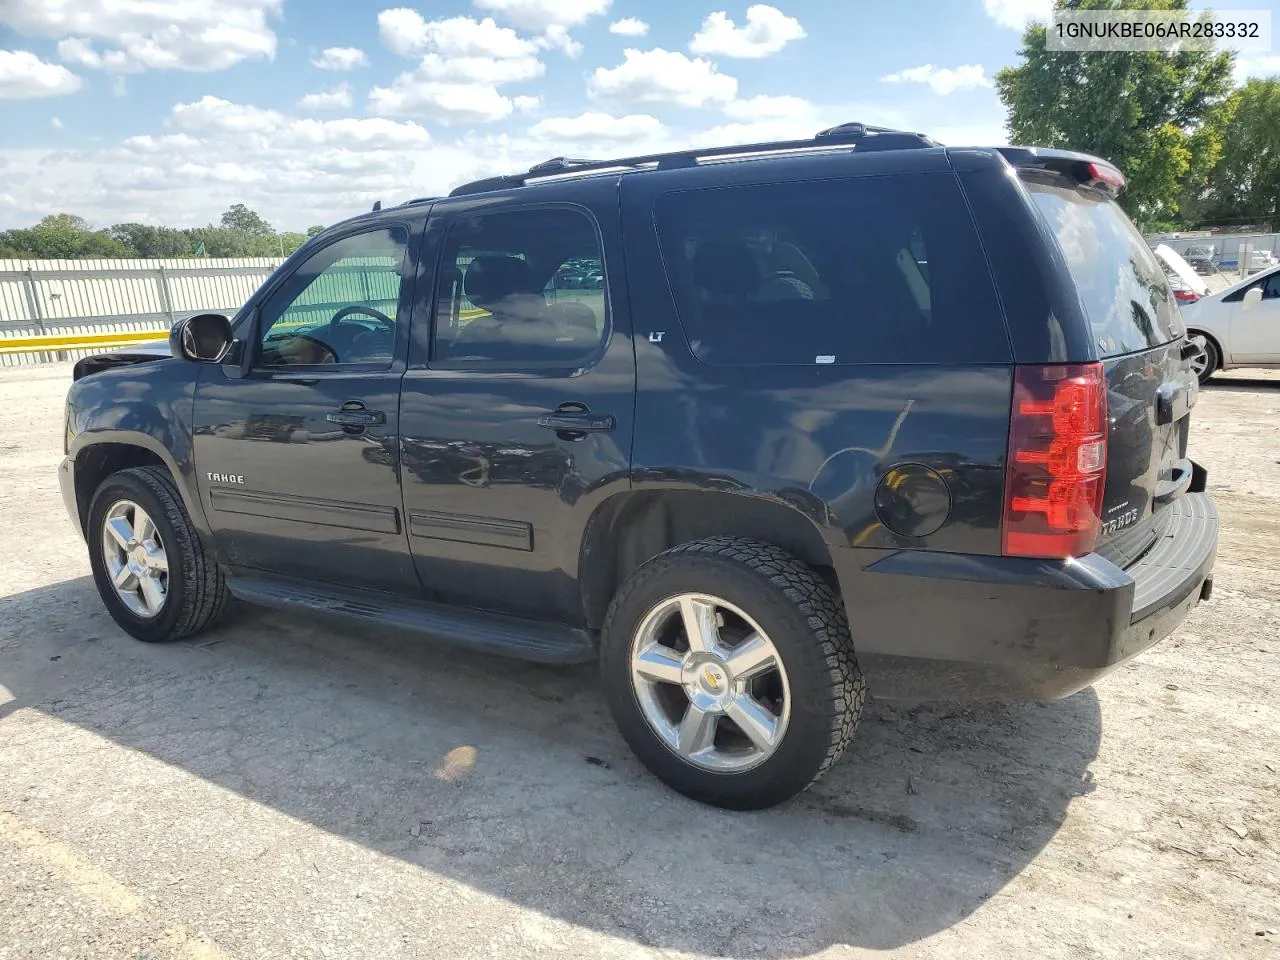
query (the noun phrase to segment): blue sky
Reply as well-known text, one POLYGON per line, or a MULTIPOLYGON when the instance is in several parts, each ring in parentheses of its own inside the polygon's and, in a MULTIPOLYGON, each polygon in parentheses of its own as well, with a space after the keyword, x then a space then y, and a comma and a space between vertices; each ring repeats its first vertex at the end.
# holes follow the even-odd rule
MULTIPOLYGON (((27 224, 50 212, 70 210, 101 224, 127 219, 182 225, 207 222, 232 202, 247 202, 283 229, 333 221, 368 206, 441 191, 467 178, 515 170, 555 155, 617 155, 685 145, 811 135, 823 126, 852 119, 922 130, 947 143, 1004 143, 1003 113, 990 82, 995 70, 1015 62, 1022 24, 1047 10, 1048 0, 931 0, 894 4, 777 0, 772 5, 695 0, 445 0, 399 7, 391 0, 0 0, 0 227, 27 224)), ((1280 71, 1280 56, 1254 56, 1240 72, 1280 71)))

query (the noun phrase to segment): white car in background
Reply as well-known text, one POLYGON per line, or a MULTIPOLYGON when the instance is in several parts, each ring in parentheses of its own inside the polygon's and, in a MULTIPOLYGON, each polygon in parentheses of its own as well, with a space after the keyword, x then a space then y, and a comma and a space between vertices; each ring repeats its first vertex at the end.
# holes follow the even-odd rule
POLYGON ((1238 367, 1280 367, 1280 267, 1273 266, 1268 270, 1239 282, 1219 293, 1203 297, 1194 302, 1180 304, 1181 313, 1188 335, 1198 347, 1193 366, 1202 384, 1217 370, 1238 367))

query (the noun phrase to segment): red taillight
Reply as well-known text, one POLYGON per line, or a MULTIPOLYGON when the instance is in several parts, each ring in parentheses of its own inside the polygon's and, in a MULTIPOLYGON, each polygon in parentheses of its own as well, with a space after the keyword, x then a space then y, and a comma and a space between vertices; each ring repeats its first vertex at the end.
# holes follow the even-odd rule
POLYGON ((1173 293, 1176 299, 1180 302, 1185 302, 1189 303, 1198 301, 1199 297, 1195 292, 1184 289, 1174 289, 1173 293))
POLYGON ((1010 556, 1057 558, 1085 555, 1093 550, 1098 535, 1105 482, 1107 431, 1106 379, 1101 363, 1077 365, 1021 365, 1015 368, 1003 520, 1003 554, 1010 556))

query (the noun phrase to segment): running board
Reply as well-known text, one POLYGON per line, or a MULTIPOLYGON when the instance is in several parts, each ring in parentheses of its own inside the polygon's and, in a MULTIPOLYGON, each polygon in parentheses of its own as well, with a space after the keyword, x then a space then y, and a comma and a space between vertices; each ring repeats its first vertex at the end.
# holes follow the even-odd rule
POLYGON ((226 583, 234 596, 247 602, 285 610, 297 610, 342 617, 431 636, 437 640, 465 648, 526 661, 550 664, 588 663, 598 656, 593 635, 585 630, 533 620, 425 602, 417 602, 370 592, 346 591, 314 584, 256 577, 230 577, 226 583))

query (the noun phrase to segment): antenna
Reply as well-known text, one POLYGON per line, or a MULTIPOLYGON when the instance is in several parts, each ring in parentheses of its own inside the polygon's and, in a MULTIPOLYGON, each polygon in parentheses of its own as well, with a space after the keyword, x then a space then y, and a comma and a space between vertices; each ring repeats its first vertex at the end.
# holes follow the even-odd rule
POLYGON ((382 200, 378 200, 373 203, 372 212, 379 212, 382 208, 382 200))

